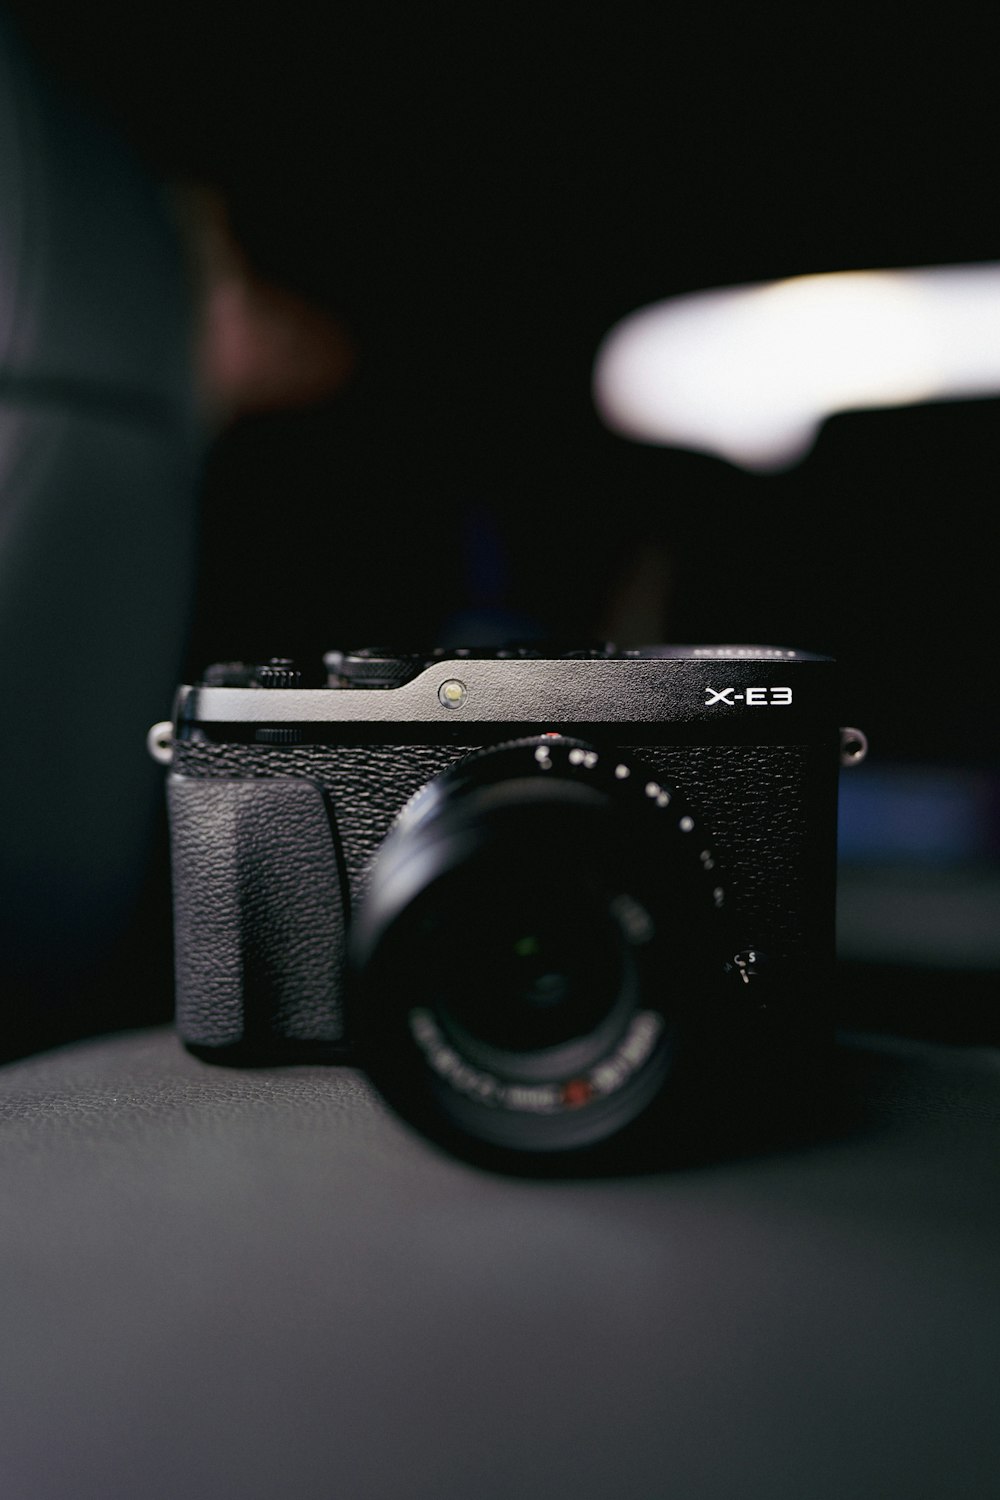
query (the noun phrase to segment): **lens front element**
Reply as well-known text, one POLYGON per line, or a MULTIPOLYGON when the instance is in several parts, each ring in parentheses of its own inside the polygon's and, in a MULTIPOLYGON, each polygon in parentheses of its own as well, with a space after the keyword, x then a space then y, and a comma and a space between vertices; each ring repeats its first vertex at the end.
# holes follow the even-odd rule
POLYGON ((584 1039, 601 1026, 617 1002, 630 971, 622 932, 609 913, 603 892, 579 881, 550 883, 507 868, 495 849, 469 862, 446 889, 440 888, 432 911, 425 919, 421 936, 427 946, 428 982, 447 1027, 485 1054, 495 1051, 525 1059, 537 1051, 551 1052, 584 1039))

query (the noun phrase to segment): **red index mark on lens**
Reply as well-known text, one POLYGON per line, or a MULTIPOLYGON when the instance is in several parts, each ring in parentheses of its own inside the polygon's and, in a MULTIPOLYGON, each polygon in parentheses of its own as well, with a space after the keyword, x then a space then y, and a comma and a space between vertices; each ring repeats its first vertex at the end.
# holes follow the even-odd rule
POLYGON ((593 1095, 593 1086, 586 1078, 577 1078, 567 1082, 561 1089, 561 1097, 563 1104, 571 1108, 580 1106, 587 1103, 593 1095))

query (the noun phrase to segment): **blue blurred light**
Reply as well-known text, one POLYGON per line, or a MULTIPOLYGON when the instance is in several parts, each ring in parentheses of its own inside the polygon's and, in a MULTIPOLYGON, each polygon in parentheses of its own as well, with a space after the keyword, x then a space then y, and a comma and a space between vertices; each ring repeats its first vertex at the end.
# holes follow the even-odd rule
POLYGON ((1000 805, 1000 782, 981 772, 959 768, 916 768, 907 766, 851 772, 842 777, 839 818, 839 853, 842 861, 864 863, 907 861, 956 864, 996 859, 1000 852, 1000 826, 995 812, 1000 805))

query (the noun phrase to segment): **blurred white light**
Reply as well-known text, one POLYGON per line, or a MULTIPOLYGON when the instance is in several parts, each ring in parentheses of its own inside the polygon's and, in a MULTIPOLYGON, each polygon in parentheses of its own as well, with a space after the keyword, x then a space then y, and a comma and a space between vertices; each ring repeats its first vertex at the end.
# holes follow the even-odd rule
POLYGON ((1000 393, 1000 264, 836 273, 679 296, 636 311, 611 328, 596 354, 592 390, 599 415, 610 428, 639 440, 707 452, 749 469, 772 471, 788 468, 809 453, 824 419, 837 412, 1000 393))

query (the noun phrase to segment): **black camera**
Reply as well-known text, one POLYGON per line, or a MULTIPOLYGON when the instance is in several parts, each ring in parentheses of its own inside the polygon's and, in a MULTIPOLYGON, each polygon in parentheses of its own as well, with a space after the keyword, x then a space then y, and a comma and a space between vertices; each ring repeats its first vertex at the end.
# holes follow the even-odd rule
POLYGON ((534 646, 407 653, 330 651, 315 681, 289 661, 216 665, 178 693, 173 722, 151 730, 153 754, 168 762, 174 896, 177 1028, 191 1049, 224 1062, 341 1059, 363 1064, 387 1100, 420 1129, 457 1149, 504 1158, 553 1158, 677 1129, 678 1099, 718 1118, 751 1081, 763 1103, 777 1076, 800 1075, 831 1029, 838 767, 865 750, 860 732, 839 730, 833 660, 798 650, 747 646, 550 649, 534 646))

